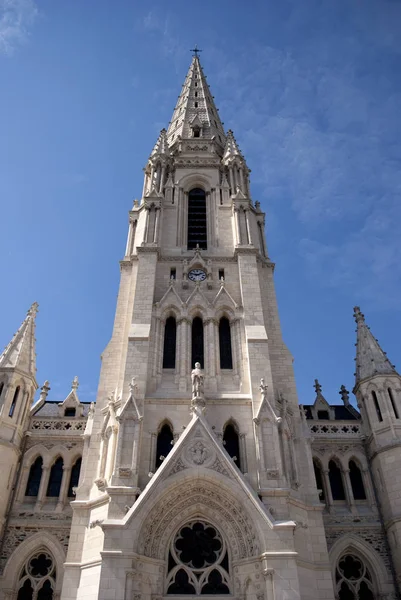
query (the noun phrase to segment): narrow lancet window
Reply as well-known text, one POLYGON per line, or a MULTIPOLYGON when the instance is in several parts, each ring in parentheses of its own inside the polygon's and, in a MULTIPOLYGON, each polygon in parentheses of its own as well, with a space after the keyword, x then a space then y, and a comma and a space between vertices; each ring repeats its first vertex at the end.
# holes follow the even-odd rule
POLYGON ((155 467, 157 470, 172 449, 174 439, 172 429, 168 424, 164 424, 161 428, 159 432, 157 437, 156 452, 156 458, 155 467))
POLYGON ((220 360, 220 365, 221 369, 232 369, 233 367, 232 353, 231 334, 231 330, 229 320, 225 317, 221 317, 219 324, 219 338, 220 360))
POLYGON ((68 490, 68 494, 67 492, 68 497, 74 497, 74 488, 78 487, 79 480, 82 461, 82 459, 78 458, 73 466, 71 470, 70 480, 68 490))
POLYGON ((388 393, 392 407, 394 414, 396 419, 399 419, 399 415, 398 411, 394 398, 393 393, 391 388, 388 388, 388 393))
POLYGON ((241 469, 240 451, 239 436, 237 431, 233 424, 229 422, 224 429, 223 438, 223 444, 227 452, 239 469, 241 469))
POLYGON ((18 399, 20 391, 20 386, 17 386, 15 390, 14 396, 10 407, 9 413, 9 417, 13 417, 18 399))
POLYGON ((31 496, 36 497, 38 494, 42 475, 43 463, 43 459, 39 456, 31 466, 25 493, 26 496, 31 496))
POLYGON ((50 473, 48 485, 46 495, 48 497, 59 497, 63 473, 63 460, 60 456, 55 462, 51 468, 50 473))
POLYGON ((323 480, 322 471, 320 464, 315 460, 313 460, 314 471, 315 475, 316 485, 319 492, 319 499, 321 502, 325 502, 325 493, 323 480))
POLYGON ((206 207, 206 195, 203 189, 195 188, 190 191, 188 195, 188 249, 195 249, 198 244, 200 249, 207 249, 207 230, 206 207))
POLYGON ((383 419, 380 407, 378 400, 377 395, 375 391, 372 391, 372 396, 374 404, 378 419, 381 423, 383 420, 383 419))
POLYGON ((163 360, 163 369, 174 369, 176 365, 176 319, 172 316, 167 318, 165 325, 164 339, 163 360))
POLYGON ((349 472, 351 484, 353 495, 355 500, 366 500, 366 494, 363 481, 362 476, 361 470, 353 460, 349 460, 349 472))
POLYGON ((191 363, 191 367, 194 368, 195 363, 198 361, 203 369, 204 365, 204 339, 203 322, 200 317, 194 317, 192 324, 192 342, 191 363))
POLYGON ((345 494, 342 476, 341 470, 334 460, 330 460, 329 465, 329 478, 333 500, 345 500, 345 494))

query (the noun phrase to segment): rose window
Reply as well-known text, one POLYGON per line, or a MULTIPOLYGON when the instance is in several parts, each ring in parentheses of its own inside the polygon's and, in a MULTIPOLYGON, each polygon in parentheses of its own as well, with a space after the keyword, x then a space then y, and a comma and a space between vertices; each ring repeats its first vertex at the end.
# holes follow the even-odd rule
POLYGON ((361 559, 351 554, 348 554, 341 557, 338 563, 336 571, 336 588, 339 600, 374 600, 375 598, 373 591, 372 577, 368 569, 361 559))
POLYGON ((203 521, 197 520, 190 522, 180 529, 173 540, 170 547, 168 565, 167 593, 173 595, 230 594, 228 559, 228 554, 224 540, 216 528, 203 521))
POLYGON ((29 558, 26 562, 21 571, 18 587, 18 591, 17 600, 53 600, 55 587, 56 571, 53 559, 48 553, 42 551, 29 558))

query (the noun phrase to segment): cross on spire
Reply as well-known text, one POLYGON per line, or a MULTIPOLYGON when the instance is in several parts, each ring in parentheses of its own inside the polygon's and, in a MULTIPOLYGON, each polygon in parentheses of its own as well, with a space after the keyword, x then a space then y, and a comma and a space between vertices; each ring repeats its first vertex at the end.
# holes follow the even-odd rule
POLYGON ((198 57, 198 54, 203 51, 202 50, 198 48, 197 43, 194 48, 189 50, 192 52, 193 52, 193 56, 198 57))

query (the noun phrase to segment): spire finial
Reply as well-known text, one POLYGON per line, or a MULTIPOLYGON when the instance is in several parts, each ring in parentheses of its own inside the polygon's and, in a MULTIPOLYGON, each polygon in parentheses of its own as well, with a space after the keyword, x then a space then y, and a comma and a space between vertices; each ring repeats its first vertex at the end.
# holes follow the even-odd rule
POLYGON ((361 311, 359 306, 355 306, 354 309, 354 316, 356 323, 363 322, 365 321, 364 316, 364 315, 361 311))
POLYGON ((314 387, 317 395, 320 395, 322 390, 322 387, 319 382, 318 379, 315 379, 314 383, 314 387))
POLYGON ((345 406, 348 406, 350 402, 349 401, 349 393, 345 386, 343 385, 341 385, 339 393, 343 402, 345 406))
POLYGON ((78 376, 75 376, 72 383, 72 390, 75 391, 78 389, 79 385, 79 383, 78 376))
POLYGON ((198 48, 197 43, 194 48, 189 50, 192 52, 193 52, 193 56, 196 57, 198 57, 198 54, 203 51, 202 50, 198 48))
POLYGON ((31 306, 27 313, 29 317, 30 316, 35 317, 38 311, 39 305, 37 302, 34 302, 31 306))

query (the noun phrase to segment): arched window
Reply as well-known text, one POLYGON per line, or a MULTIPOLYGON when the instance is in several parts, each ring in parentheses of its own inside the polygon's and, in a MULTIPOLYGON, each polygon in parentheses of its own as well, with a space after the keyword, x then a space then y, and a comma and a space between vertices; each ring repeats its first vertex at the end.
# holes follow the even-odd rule
POLYGON ((353 494, 355 500, 366 500, 366 495, 362 475, 361 470, 353 460, 349 460, 349 472, 350 478, 353 494))
POLYGON ((65 417, 75 417, 76 415, 76 408, 72 407, 69 407, 65 409, 64 414, 65 417))
POLYGON ((378 419, 380 422, 384 420, 383 419, 380 407, 378 400, 377 395, 375 391, 372 391, 372 395, 373 401, 377 415, 378 419))
POLYGON ((42 457, 39 456, 31 466, 25 493, 25 496, 32 496, 36 497, 38 494, 41 478, 42 477, 43 461, 42 457))
POLYGON ((156 452, 156 457, 155 468, 158 469, 161 464, 166 457, 169 453, 171 451, 174 439, 173 433, 171 428, 169 424, 164 424, 161 428, 159 432, 157 437, 156 452))
POLYGON ((81 467, 82 459, 78 458, 72 468, 71 471, 70 479, 67 496, 70 497, 74 497, 74 493, 73 488, 77 487, 78 486, 81 467))
POLYGON ((198 362, 201 364, 201 368, 205 367, 204 366, 204 339, 203 322, 200 317, 194 317, 192 324, 192 342, 191 363, 191 367, 194 368, 195 363, 198 362))
POLYGON ((221 317, 219 324, 219 338, 220 360, 220 369, 232 369, 233 367, 232 353, 231 334, 231 330, 229 320, 225 317, 221 317))
POLYGON ((13 416, 18 399, 20 391, 20 386, 17 386, 15 390, 12 402, 10 408, 9 413, 9 417, 13 417, 13 416))
POLYGON ((229 562, 228 553, 224 538, 216 528, 207 522, 199 520, 194 520, 181 527, 173 539, 170 546, 168 560, 167 595, 221 595, 230 594, 229 569, 229 562))
POLYGON ((4 382, 1 382, 0 385, 0 400, 2 395, 4 387, 4 382))
MULTIPOLYGON (((391 388, 388 388, 388 393, 391 404, 395 415, 396 419, 399 419, 399 415, 398 411, 394 398, 393 393, 391 388)), ((1 396, 1 391, 0 394, 1 396)))
POLYGON ((333 500, 345 500, 345 494, 342 476, 341 470, 337 464, 334 460, 330 460, 329 465, 329 478, 333 500))
POLYGON ((223 439, 223 444, 227 452, 239 469, 241 469, 239 436, 236 429, 232 423, 228 423, 224 428, 223 439))
POLYGON ((33 600, 34 597, 37 600, 53 600, 56 577, 56 571, 53 559, 46 551, 41 551, 26 561, 21 571, 19 581, 19 586, 17 600, 33 600))
POLYGON ((325 492, 322 471, 321 466, 318 462, 318 461, 314 459, 313 462, 315 476, 316 484, 317 488, 319 492, 319 499, 321 502, 325 502, 325 492))
POLYGON ((346 554, 339 559, 336 570, 335 579, 336 590, 339 600, 375 600, 375 595, 373 589, 373 583, 371 574, 368 568, 360 558, 352 554, 346 554))
POLYGON ((206 208, 206 195, 203 189, 195 188, 188 193, 188 249, 195 249, 198 244, 200 249, 207 249, 207 231, 206 208))
POLYGON ((167 318, 165 325, 164 338, 163 361, 163 369, 174 369, 176 365, 176 319, 172 316, 167 318))
POLYGON ((61 485, 63 473, 63 460, 60 456, 55 462, 51 468, 50 473, 47 489, 46 496, 49 497, 58 497, 60 492, 61 485))

